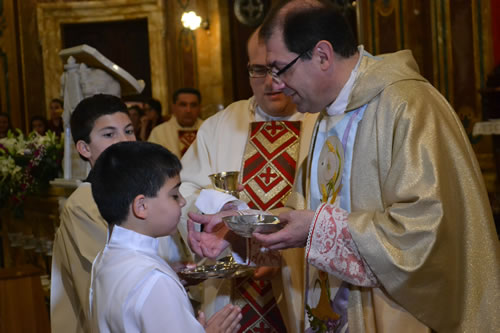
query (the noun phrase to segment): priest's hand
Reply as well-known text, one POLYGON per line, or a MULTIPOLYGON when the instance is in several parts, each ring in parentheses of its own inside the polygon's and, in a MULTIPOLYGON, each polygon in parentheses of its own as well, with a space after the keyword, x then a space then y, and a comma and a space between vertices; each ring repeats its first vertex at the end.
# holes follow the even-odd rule
POLYGON ((277 250, 291 248, 305 247, 307 240, 311 223, 314 217, 315 211, 309 210, 292 210, 290 211, 279 214, 279 219, 287 225, 281 230, 271 234, 265 234, 255 233, 252 235, 266 247, 273 250, 277 250))
POLYGON ((218 257, 230 244, 230 240, 234 235, 222 222, 222 217, 227 216, 237 215, 237 211, 226 211, 211 215, 203 215, 190 212, 188 221, 188 239, 191 249, 197 254, 203 257, 208 257, 214 259, 218 257), (201 232, 196 231, 195 228, 194 223, 198 223, 204 225, 204 230, 201 232))

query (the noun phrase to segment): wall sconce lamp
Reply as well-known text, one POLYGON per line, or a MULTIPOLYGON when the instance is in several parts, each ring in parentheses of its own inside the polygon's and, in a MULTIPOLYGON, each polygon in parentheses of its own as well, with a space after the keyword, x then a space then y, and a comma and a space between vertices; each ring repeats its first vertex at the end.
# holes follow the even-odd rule
POLYGON ((202 21, 202 18, 195 13, 194 11, 189 11, 191 12, 184 12, 181 18, 182 23, 184 27, 189 29, 191 30, 195 30, 201 27, 206 30, 210 29, 209 28, 209 24, 208 19, 202 21))

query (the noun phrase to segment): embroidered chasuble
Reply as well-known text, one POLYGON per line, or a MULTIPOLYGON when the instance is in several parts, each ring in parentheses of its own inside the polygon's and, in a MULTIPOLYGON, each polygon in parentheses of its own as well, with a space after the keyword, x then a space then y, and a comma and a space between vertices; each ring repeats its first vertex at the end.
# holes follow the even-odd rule
MULTIPOLYGON (((358 124, 362 117, 366 106, 354 111, 327 118, 324 127, 317 130, 315 144, 312 148, 313 155, 320 158, 311 160, 310 175, 311 186, 310 207, 314 209, 325 202, 349 211, 351 207, 349 183, 351 174, 352 152, 358 124)), ((347 311, 349 292, 349 284, 311 265, 307 265, 306 274, 306 289, 305 293, 306 309, 306 332, 349 332, 347 311)), ((332 240, 334 237, 329 233, 335 233, 335 230, 321 230, 312 234, 332 240)), ((309 252, 305 254, 307 260, 309 252)))
POLYGON ((190 146, 195 140, 196 138, 197 130, 178 130, 179 144, 179 149, 181 158, 190 146))
POLYGON ((299 150, 300 121, 271 121, 267 122, 255 122, 251 123, 250 135, 245 149, 243 167, 242 184, 244 188, 241 198, 249 204, 250 208, 264 210, 283 207, 293 185, 299 150))
POLYGON ((170 120, 154 127, 147 141, 162 145, 179 158, 181 158, 195 140, 197 135, 197 131, 203 122, 201 119, 197 119, 194 125, 190 127, 183 127, 178 123, 176 118, 172 117, 170 120))
MULTIPOLYGON (((283 206, 293 186, 300 145, 299 139, 301 126, 301 121, 268 121, 266 122, 251 122, 250 127, 250 134, 245 149, 243 160, 242 185, 244 189, 240 195, 242 200, 246 201, 251 208, 265 211, 283 206)), ((260 281, 254 280, 250 277, 236 279, 232 297, 234 304, 241 306, 243 315, 240 332, 287 332, 284 324, 272 290, 271 281, 260 281)))

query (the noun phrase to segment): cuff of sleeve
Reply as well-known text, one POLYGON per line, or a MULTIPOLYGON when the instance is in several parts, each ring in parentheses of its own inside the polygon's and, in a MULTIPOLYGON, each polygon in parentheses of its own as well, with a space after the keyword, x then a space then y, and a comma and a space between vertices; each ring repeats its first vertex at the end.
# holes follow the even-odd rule
POLYGON ((319 206, 316 211, 312 222, 310 226, 307 242, 305 250, 306 256, 306 262, 308 261, 311 250, 312 239, 316 228, 318 223, 318 219, 322 210, 323 210, 326 204, 326 203, 319 206))
POLYGON ((348 229, 348 212, 340 208, 325 203, 318 208, 311 226, 306 249, 306 258, 307 262, 323 271, 336 276, 342 280, 355 285, 369 287, 378 285, 376 278, 370 268, 360 254, 348 229))

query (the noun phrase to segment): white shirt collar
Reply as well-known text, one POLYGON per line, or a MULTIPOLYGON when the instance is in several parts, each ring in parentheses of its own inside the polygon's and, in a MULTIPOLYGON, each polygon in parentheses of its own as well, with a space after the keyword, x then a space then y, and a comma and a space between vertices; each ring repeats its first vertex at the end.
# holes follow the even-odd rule
POLYGON ((326 111, 329 116, 337 115, 345 112, 348 102, 357 74, 358 69, 362 58, 365 53, 363 45, 359 45, 358 48, 359 58, 355 67, 352 71, 348 80, 333 103, 332 103, 327 107, 326 111))
POLYGON ((305 115, 296 111, 292 115, 288 116, 280 117, 275 117, 268 114, 264 112, 260 106, 255 103, 255 108, 254 106, 255 114, 255 121, 299 121, 303 120, 304 116, 305 115))
POLYGON ((138 233, 132 230, 128 229, 115 225, 112 232, 110 240, 108 242, 107 247, 117 247, 130 249, 139 251, 154 255, 158 255, 158 239, 138 233))

